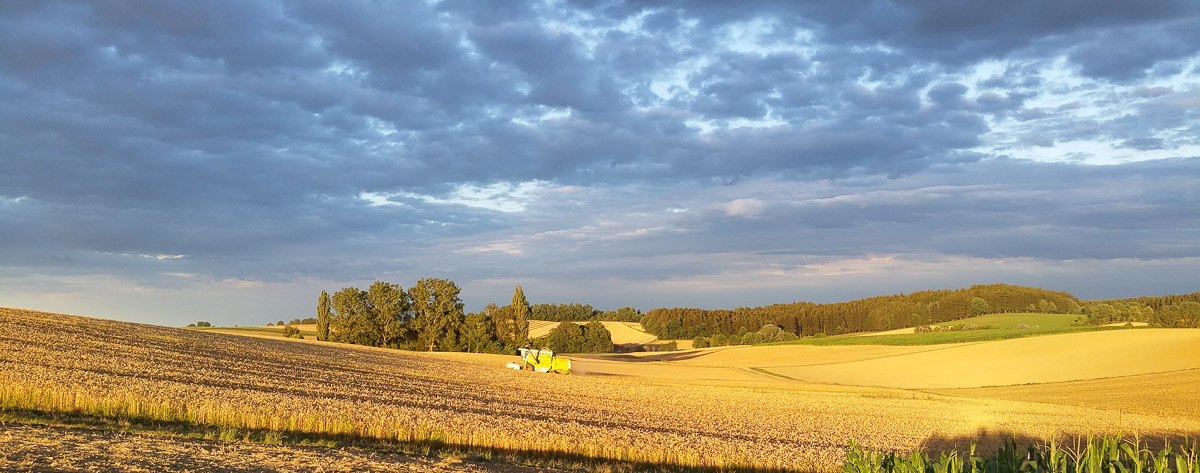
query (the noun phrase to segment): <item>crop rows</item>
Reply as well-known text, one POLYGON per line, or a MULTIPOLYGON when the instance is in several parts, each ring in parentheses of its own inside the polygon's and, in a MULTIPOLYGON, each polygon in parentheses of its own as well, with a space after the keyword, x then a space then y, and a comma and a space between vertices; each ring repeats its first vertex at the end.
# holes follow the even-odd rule
POLYGON ((312 342, 251 338, 0 308, 0 406, 182 421, 203 425, 358 436, 405 442, 432 442, 468 448, 497 449, 687 466, 750 467, 831 471, 842 467, 847 439, 858 439, 871 449, 908 449, 937 442, 952 443, 985 430, 1036 436, 1051 432, 1133 432, 1166 436, 1200 431, 1200 420, 1167 418, 1004 401, 962 399, 901 390, 707 381, 646 380, 611 376, 552 376, 504 369, 505 356, 417 353, 312 342))

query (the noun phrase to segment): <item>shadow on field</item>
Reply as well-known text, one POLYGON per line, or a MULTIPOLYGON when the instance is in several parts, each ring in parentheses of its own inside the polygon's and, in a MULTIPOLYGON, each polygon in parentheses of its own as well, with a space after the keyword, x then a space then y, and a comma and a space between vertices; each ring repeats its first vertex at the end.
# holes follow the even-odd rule
POLYGON ((598 355, 576 354, 570 355, 574 357, 588 359, 614 361, 637 363, 687 360, 705 356, 712 353, 712 350, 698 351, 676 352, 666 352, 649 355, 640 356, 636 356, 629 354, 608 354, 598 355))
MULTIPOLYGON (((733 471, 772 473, 798 472, 802 470, 765 467, 730 465, 720 466, 695 466, 669 462, 657 462, 609 458, 537 448, 526 449, 476 446, 442 441, 436 439, 407 441, 378 439, 348 434, 315 433, 291 430, 245 429, 197 424, 182 420, 169 421, 133 416, 110 417, 76 412, 56 412, 6 407, 0 407, 0 431, 12 424, 48 425, 58 429, 78 429, 119 432, 123 435, 145 434, 176 437, 182 442, 240 442, 298 447, 311 449, 352 447, 371 451, 427 458, 436 461, 451 457, 497 466, 486 471, 515 471, 552 471, 573 472, 646 473, 688 472, 697 473, 727 473, 733 471)), ((231 468, 213 471, 245 471, 231 468)))
MULTIPOLYGON (((454 457, 485 463, 518 466, 536 465, 549 471, 574 471, 623 473, 646 472, 722 472, 741 471, 771 473, 797 472, 806 470, 750 465, 726 465, 719 467, 692 466, 669 462, 620 460, 544 449, 521 449, 473 446, 440 441, 436 439, 417 441, 380 440, 352 435, 322 434, 287 430, 241 429, 195 424, 184 421, 166 421, 135 417, 110 417, 79 413, 67 413, 0 407, 0 430, 7 423, 25 423, 49 425, 71 429, 89 429, 174 436, 189 442, 242 442, 289 445, 308 448, 334 448, 351 447, 435 459, 454 457)), ((1007 430, 989 430, 980 428, 973 435, 928 437, 919 447, 935 461, 941 452, 957 451, 961 459, 968 453, 972 442, 976 443, 976 455, 986 458, 994 456, 1000 446, 1009 441, 1015 441, 1018 455, 1024 455, 1027 447, 1047 444, 1046 438, 1014 434, 1007 430)), ((1176 435, 1124 435, 1128 439, 1136 439, 1142 447, 1157 451, 1167 444, 1179 446, 1186 439, 1196 440, 1200 435, 1200 431, 1176 435)), ((1078 451, 1085 437, 1059 436, 1059 446, 1078 451)), ((835 439, 825 447, 838 448, 839 440, 848 444, 854 439, 835 439)), ((898 450, 897 456, 906 456, 911 452, 898 450)))

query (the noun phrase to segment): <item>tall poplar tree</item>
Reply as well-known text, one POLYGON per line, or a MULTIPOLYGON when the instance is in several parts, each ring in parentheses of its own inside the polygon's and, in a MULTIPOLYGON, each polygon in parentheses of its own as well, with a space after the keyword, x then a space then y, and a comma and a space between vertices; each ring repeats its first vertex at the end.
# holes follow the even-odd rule
POLYGON ((528 338, 528 322, 531 312, 530 305, 527 300, 520 285, 517 285, 515 289, 511 305, 512 309, 512 322, 513 344, 518 347, 524 345, 528 338))
POLYGON ((331 316, 330 306, 331 302, 329 296, 325 290, 322 290, 318 300, 316 329, 317 331, 317 338, 320 342, 328 340, 329 328, 331 316))

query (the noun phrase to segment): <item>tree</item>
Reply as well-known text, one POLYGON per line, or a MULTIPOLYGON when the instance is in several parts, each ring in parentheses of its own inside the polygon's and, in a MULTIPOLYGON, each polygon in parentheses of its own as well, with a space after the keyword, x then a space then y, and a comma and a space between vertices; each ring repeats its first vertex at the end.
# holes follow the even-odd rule
POLYGON ((758 332, 758 343, 767 343, 777 341, 781 341, 782 331, 779 327, 773 324, 765 324, 758 332))
POLYGON ((322 290, 318 300, 316 328, 317 334, 317 340, 322 341, 328 340, 330 319, 331 319, 330 306, 331 302, 329 296, 325 290, 322 290))
POLYGON ((1192 301, 1185 301, 1161 307, 1159 311, 1154 314, 1154 319, 1158 325, 1170 327, 1200 327, 1200 303, 1192 301))
POLYGON ((402 317, 409 307, 409 301, 407 293, 397 285, 376 280, 369 288, 367 292, 367 301, 372 310, 376 329, 381 347, 387 346, 388 341, 403 335, 405 328, 402 317))
POLYGON ((530 306, 523 292, 522 286, 518 285, 515 289, 511 305, 513 309, 512 320, 513 345, 523 345, 528 339, 528 319, 530 318, 531 310, 530 306))
POLYGON ((1038 301, 1038 308, 1039 312, 1048 313, 1056 313, 1058 309, 1057 310, 1057 305, 1053 302, 1043 299, 1038 301))
POLYGON ((971 311, 971 315, 981 315, 987 313, 989 309, 989 305, 987 301, 980 297, 975 297, 970 300, 969 304, 971 311))
POLYGON ((614 346, 610 332, 600 321, 592 321, 583 326, 584 340, 581 351, 592 353, 604 353, 611 352, 614 346))
POLYGON ((433 278, 423 278, 407 292, 412 300, 412 310, 415 315, 414 324, 418 332, 421 343, 428 347, 428 351, 432 351, 440 344, 457 344, 457 333, 463 317, 463 305, 459 297, 461 289, 449 280, 433 278))
POLYGON ((582 328, 578 325, 572 322, 561 322, 558 326, 549 333, 546 339, 547 346, 552 350, 556 352, 571 353, 575 353, 583 351, 584 338, 582 328))
POLYGON ((376 328, 375 318, 370 306, 367 301, 367 292, 353 287, 346 287, 334 294, 332 298, 332 305, 335 315, 331 318, 330 329, 332 341, 372 346, 377 346, 379 342, 379 334, 376 328))
POLYGON ((1073 299, 1066 299, 1066 304, 1067 310, 1066 308, 1068 314, 1080 314, 1082 310, 1081 306, 1073 299))
POLYGON ((1087 309, 1088 321, 1090 324, 1101 325, 1112 322, 1117 314, 1116 310, 1111 305, 1104 303, 1099 303, 1088 307, 1087 309))
POLYGON ((476 353, 495 352, 500 352, 503 348, 497 339, 495 332, 495 324, 487 310, 476 313, 469 314, 464 321, 461 342, 467 351, 476 353))
POLYGON ((282 333, 285 338, 303 339, 304 338, 300 331, 292 325, 289 324, 284 326, 282 333))
POLYGON ((666 324, 665 330, 663 331, 665 336, 660 336, 660 338, 671 339, 680 339, 685 338, 685 333, 680 319, 669 319, 666 324))
POLYGON ((495 304, 490 304, 491 311, 484 309, 490 314, 494 327, 494 331, 499 341, 512 348, 521 348, 525 343, 516 344, 515 324, 513 317, 513 310, 512 306, 495 307, 495 304))
POLYGON ((633 307, 623 307, 618 309, 610 315, 608 313, 604 314, 608 317, 612 317, 609 320, 619 321, 636 322, 640 321, 641 317, 641 312, 633 307))

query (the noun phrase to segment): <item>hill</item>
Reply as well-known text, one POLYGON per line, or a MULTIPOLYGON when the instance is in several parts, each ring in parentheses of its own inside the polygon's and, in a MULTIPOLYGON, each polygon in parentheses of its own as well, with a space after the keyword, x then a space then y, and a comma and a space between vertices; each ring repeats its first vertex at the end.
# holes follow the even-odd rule
POLYGON ((880 331, 946 322, 989 313, 1028 312, 1077 314, 1082 310, 1078 299, 1068 293, 1037 288, 998 284, 990 284, 950 290, 934 290, 869 298, 846 302, 823 304, 799 302, 733 310, 711 310, 691 308, 655 309, 644 314, 642 322, 648 332, 664 339, 690 339, 698 336, 733 335, 744 331, 756 332, 765 324, 773 324, 790 333, 801 336, 821 334, 834 335, 857 332, 880 331))

